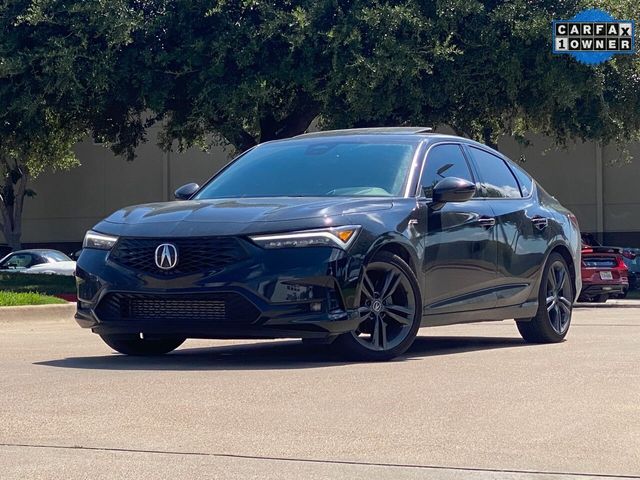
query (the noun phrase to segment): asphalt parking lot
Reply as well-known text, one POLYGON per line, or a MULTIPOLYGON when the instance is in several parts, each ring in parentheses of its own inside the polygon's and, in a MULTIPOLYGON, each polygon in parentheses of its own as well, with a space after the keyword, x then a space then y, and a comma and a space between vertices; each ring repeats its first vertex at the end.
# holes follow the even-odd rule
POLYGON ((293 478, 486 479, 621 477, 640 476, 640 308, 577 308, 567 342, 556 345, 524 345, 512 321, 423 329, 413 348, 401 360, 380 364, 348 364, 296 341, 189 341, 172 355, 144 360, 116 355, 95 336, 78 328, 71 319, 60 321, 0 321, 0 475, 1 479, 100 478, 293 478))

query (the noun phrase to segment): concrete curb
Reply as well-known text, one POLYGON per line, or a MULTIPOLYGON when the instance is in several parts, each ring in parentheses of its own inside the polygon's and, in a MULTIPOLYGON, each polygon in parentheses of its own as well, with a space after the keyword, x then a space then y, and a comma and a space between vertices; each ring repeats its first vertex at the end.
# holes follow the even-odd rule
POLYGON ((68 320, 73 319, 76 307, 76 303, 70 303, 66 304, 40 305, 29 306, 7 307, 0 307, 0 322, 27 321, 56 320, 68 320))

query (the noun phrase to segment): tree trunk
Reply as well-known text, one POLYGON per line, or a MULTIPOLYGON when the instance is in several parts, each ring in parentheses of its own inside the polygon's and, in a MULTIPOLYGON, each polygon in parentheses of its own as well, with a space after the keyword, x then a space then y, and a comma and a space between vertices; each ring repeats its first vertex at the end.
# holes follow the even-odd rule
POLYGON ((21 232, 15 233, 17 232, 7 232, 5 229, 4 234, 8 246, 12 251, 21 250, 22 246, 20 238, 21 238, 21 232))
POLYGON ((12 250, 21 250, 22 220, 22 216, 24 203, 24 199, 27 193, 27 185, 29 178, 28 171, 26 167, 18 165, 9 167, 6 164, 7 170, 4 176, 4 181, 0 195, 0 226, 7 244, 12 250))
POLYGON ((15 204, 7 206, 4 201, 0 203, 0 208, 2 216, 2 221, 1 225, 5 241, 12 251, 21 249, 21 220, 16 226, 16 223, 12 221, 16 213, 17 213, 21 216, 22 212, 17 212, 15 208, 15 204))

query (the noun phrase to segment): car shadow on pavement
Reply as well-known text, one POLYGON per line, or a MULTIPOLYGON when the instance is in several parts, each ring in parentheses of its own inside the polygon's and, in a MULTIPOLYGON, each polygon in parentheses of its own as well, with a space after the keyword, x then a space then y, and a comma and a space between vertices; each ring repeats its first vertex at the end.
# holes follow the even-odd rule
MULTIPOLYGON (((153 357, 132 357, 113 353, 108 355, 84 357, 71 357, 34 363, 38 365, 78 369, 115 370, 193 370, 244 370, 317 368, 331 366, 339 366, 353 363, 338 356, 325 347, 304 345, 300 341, 288 340, 209 347, 181 348, 168 355, 153 357)), ((504 348, 523 347, 528 345, 521 338, 499 337, 427 336, 418 336, 409 351, 392 362, 398 362, 413 360, 426 357, 437 356, 504 348)))

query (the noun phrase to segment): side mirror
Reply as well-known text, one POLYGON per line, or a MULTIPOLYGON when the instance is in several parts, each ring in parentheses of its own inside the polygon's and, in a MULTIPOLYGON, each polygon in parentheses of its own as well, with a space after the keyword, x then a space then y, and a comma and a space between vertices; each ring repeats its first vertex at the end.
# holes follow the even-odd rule
POLYGON ((196 183, 189 183, 182 186, 175 191, 174 195, 177 200, 186 200, 188 199, 199 190, 200 186, 196 183))
POLYGON ((455 202, 465 202, 471 199, 476 194, 476 186, 475 184, 463 179, 455 177, 447 177, 437 183, 433 189, 433 195, 432 193, 433 202, 430 207, 436 210, 442 208, 446 203, 455 202))

